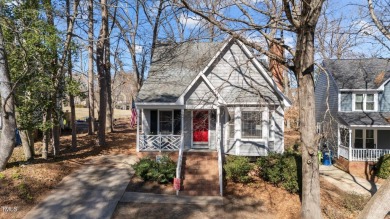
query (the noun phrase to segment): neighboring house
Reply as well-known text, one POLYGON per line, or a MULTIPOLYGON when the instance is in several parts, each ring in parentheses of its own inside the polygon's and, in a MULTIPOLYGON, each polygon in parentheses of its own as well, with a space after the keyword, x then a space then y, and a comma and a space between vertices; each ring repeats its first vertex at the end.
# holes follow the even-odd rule
MULTIPOLYGON (((226 42, 215 43, 202 43, 190 42, 178 44, 160 45, 156 48, 149 74, 138 95, 136 103, 137 109, 141 118, 137 127, 137 151, 190 151, 199 149, 218 152, 219 162, 219 172, 222 173, 222 158, 223 154, 246 156, 265 156, 270 152, 282 153, 284 149, 284 108, 290 105, 289 101, 279 90, 272 79, 266 66, 257 60, 244 44, 238 41, 231 39, 226 42)), ((179 153, 179 165, 181 153, 179 153)))
POLYGON ((317 80, 315 89, 316 101, 316 115, 318 130, 323 136, 325 142, 336 150, 339 157, 342 157, 349 162, 356 161, 377 161, 380 156, 390 153, 390 59, 385 59, 372 58, 366 59, 326 60, 322 63, 326 72, 321 72, 317 80))

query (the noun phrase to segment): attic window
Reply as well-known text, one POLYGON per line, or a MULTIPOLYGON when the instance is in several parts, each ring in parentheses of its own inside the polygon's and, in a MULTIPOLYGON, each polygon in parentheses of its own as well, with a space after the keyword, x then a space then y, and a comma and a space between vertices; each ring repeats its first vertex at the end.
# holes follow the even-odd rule
POLYGON ((374 111, 375 109, 375 99, 376 94, 356 93, 354 96, 354 110, 357 111, 374 111))

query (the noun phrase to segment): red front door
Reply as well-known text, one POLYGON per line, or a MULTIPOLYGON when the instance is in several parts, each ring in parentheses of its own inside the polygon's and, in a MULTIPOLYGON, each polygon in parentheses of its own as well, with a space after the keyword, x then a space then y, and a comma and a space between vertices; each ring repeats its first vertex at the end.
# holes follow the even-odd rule
POLYGON ((200 111, 194 111, 193 114, 193 142, 196 143, 204 142, 208 142, 208 138, 209 120, 209 112, 204 110, 200 111))

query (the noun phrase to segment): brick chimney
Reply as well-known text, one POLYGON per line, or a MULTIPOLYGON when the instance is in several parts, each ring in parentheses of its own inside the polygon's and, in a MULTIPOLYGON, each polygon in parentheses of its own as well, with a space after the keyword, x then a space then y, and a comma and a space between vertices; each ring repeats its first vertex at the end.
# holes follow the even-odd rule
MULTIPOLYGON (((283 92, 284 92, 284 66, 277 61, 277 60, 270 58, 269 59, 269 67, 270 71, 272 74, 273 79, 277 85, 279 89, 283 92)), ((273 54, 284 58, 284 50, 282 46, 276 43, 272 42, 270 42, 269 47, 269 51, 273 54)), ((279 41, 282 39, 274 39, 279 41)))

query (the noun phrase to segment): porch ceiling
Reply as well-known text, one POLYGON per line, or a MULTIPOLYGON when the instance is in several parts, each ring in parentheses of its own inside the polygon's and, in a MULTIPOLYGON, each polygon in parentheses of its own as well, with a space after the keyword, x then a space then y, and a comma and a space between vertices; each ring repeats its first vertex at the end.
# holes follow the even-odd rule
POLYGON ((338 115, 342 123, 344 123, 349 126, 389 126, 390 128, 390 112, 339 112, 338 115))

